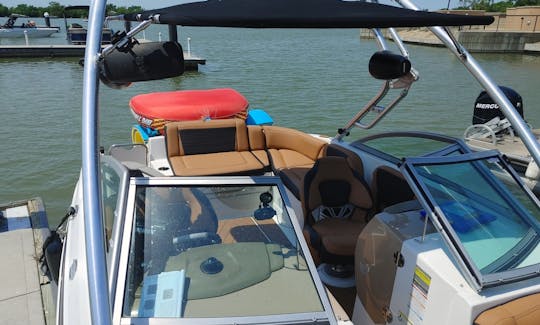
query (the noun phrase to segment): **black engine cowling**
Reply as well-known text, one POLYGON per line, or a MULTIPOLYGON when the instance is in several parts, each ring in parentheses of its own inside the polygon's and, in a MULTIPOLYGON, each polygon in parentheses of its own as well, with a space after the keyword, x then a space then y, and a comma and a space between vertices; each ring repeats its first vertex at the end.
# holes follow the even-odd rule
MULTIPOLYGON (((479 95, 476 100, 474 105, 474 109, 472 121, 473 124, 483 124, 487 122, 496 117, 500 117, 502 119, 506 118, 505 117, 498 104, 494 102, 484 89, 479 95)), ((523 111, 523 104, 522 97, 514 90, 510 88, 502 86, 499 87, 514 106, 522 118, 524 116, 523 111)))

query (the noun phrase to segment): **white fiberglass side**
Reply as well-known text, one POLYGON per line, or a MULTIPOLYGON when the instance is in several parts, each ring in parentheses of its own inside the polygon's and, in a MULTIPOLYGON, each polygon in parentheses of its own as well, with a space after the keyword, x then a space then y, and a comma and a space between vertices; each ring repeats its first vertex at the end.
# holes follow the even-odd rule
POLYGON ((481 312, 514 299, 538 292, 540 287, 537 279, 530 279, 509 285, 484 289, 479 293, 469 286, 447 249, 444 241, 438 233, 428 234, 424 240, 416 238, 405 241, 401 250, 404 262, 403 267, 398 267, 394 284, 390 309, 394 318, 393 324, 419 324, 460 325, 470 325, 481 312))
POLYGON ((64 240, 59 278, 57 309, 57 324, 92 324, 90 314, 88 290, 88 282, 86 258, 86 248, 84 220, 84 214, 81 182, 80 179, 76 186, 71 206, 76 209, 76 213, 68 219, 67 228, 67 234, 64 240))

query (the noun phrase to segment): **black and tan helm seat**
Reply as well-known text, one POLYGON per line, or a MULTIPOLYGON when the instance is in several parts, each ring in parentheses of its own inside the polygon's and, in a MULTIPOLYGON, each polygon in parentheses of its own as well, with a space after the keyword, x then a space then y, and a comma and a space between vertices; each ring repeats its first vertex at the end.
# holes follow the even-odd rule
POLYGON ((302 201, 305 217, 304 234, 316 261, 323 263, 336 264, 350 264, 353 260, 356 241, 358 236, 365 225, 367 216, 372 207, 372 198, 368 187, 360 176, 351 169, 346 159, 342 157, 322 157, 317 160, 312 168, 306 175, 304 181, 304 190, 302 201))

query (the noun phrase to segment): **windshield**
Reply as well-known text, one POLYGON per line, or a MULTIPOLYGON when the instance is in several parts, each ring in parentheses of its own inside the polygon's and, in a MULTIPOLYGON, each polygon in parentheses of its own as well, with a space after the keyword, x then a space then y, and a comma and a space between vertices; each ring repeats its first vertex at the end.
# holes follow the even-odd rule
POLYGON ((324 309, 296 237, 292 224, 277 187, 273 185, 245 185, 239 186, 137 186, 135 198, 134 225, 131 236, 129 261, 124 296, 123 317, 207 318, 257 316, 323 312, 324 309))
POLYGON ((386 133, 380 133, 365 137, 350 144, 390 161, 398 163, 405 157, 438 156, 444 156, 459 155, 470 152, 470 149, 461 142, 456 139, 435 134, 419 132, 390 132, 386 133))
POLYGON ((540 212, 536 199, 517 182, 506 165, 497 155, 473 160, 464 158, 460 159, 445 158, 436 163, 431 162, 413 163, 414 174, 428 195, 425 196, 433 203, 434 212, 445 231, 460 244, 458 250, 464 250, 466 254, 458 254, 466 257, 473 266, 483 285, 488 285, 491 280, 503 282, 512 278, 528 275, 527 267, 540 264, 539 227, 538 217, 540 212))

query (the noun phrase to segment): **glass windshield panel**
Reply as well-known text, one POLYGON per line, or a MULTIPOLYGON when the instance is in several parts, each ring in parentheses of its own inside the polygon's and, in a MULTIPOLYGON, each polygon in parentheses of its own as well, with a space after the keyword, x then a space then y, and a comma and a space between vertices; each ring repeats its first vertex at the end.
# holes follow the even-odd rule
POLYGON ((540 211, 534 200, 522 189, 500 162, 499 158, 493 157, 488 159, 457 163, 422 165, 415 165, 416 172, 438 206, 440 211, 459 239, 469 256, 483 275, 513 270, 540 263, 540 252, 538 234, 538 221, 534 216, 540 216, 540 211))
POLYGON ((276 186, 270 185, 251 185, 247 186, 137 186, 133 228, 123 309, 123 317, 151 317, 182 318, 261 316, 285 314, 324 312, 323 307, 295 234, 291 221, 276 186))
MULTIPOLYGON (((379 151, 383 152, 397 159, 401 159, 405 157, 417 157, 429 155, 436 153, 452 145, 452 143, 437 140, 437 139, 409 136, 390 136, 386 137, 382 137, 365 140, 361 140, 361 143, 379 151)), ((444 155, 458 155, 463 153, 459 151, 454 151, 450 152, 445 152, 444 155)))

